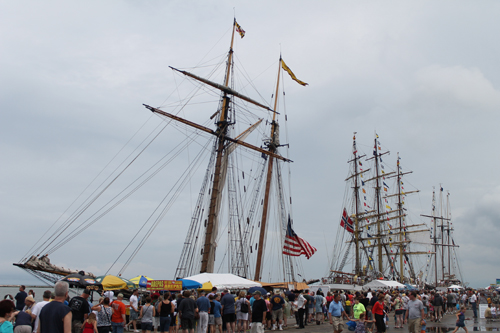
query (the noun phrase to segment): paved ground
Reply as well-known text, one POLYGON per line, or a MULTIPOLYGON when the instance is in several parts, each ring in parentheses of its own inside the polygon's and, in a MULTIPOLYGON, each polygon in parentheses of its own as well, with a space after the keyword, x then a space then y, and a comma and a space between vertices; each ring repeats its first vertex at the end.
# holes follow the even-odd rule
MULTIPOLYGON (((475 321, 472 319, 473 315, 471 310, 466 310, 466 319, 465 323, 467 328, 470 332, 477 331, 500 331, 500 319, 498 319, 488 322, 484 319, 479 319, 475 321), (468 321, 467 318, 471 318, 468 321)), ((455 315, 445 315, 441 321, 436 323, 427 321, 427 332, 438 333, 446 333, 451 332, 455 329, 456 317, 455 315)), ((333 332, 333 327, 326 322, 321 325, 311 324, 307 325, 305 329, 297 330, 297 332, 304 333, 314 332, 315 333, 326 332, 330 333, 333 332)), ((394 314, 391 312, 387 332, 390 333, 408 333, 407 324, 401 329, 394 328, 394 314)), ((288 326, 285 330, 291 331, 296 329, 294 328, 295 321, 292 317, 288 321, 288 326)), ((457 333, 465 332, 464 330, 460 329, 457 333)), ((347 326, 343 333, 348 333, 347 326)))

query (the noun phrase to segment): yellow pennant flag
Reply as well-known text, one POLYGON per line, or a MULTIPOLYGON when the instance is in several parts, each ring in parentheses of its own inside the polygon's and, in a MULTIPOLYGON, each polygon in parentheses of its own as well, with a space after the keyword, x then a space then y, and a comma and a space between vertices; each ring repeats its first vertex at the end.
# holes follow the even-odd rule
POLYGON ((236 33, 237 31, 240 35, 242 39, 245 35, 245 32, 239 24, 235 21, 236 31, 236 33))
POLYGON ((304 86, 308 85, 308 83, 306 83, 298 79, 297 78, 295 75, 285 63, 281 58, 281 60, 282 68, 290 75, 292 79, 301 85, 304 86))

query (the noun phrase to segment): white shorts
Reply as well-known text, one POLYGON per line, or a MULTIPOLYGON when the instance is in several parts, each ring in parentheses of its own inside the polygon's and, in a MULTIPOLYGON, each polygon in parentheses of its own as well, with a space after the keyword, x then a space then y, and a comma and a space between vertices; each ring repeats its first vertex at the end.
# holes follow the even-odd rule
POLYGON ((236 319, 239 320, 248 320, 248 313, 243 313, 238 311, 236 315, 236 319))
POLYGON ((262 322, 253 322, 251 326, 251 328, 250 333, 264 333, 264 328, 262 322))

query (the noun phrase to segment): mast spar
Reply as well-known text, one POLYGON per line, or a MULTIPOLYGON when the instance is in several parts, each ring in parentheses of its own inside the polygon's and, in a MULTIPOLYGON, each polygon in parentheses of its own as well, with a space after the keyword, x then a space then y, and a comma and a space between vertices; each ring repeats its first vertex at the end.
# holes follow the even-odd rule
MULTIPOLYGON (((265 246, 266 231, 267 225, 270 192, 272 177, 272 171, 274 163, 274 159, 273 156, 269 156, 268 163, 266 183, 264 198, 262 215, 260 227, 259 239, 254 281, 261 281, 262 267, 262 259, 265 246)), ((281 64, 282 60, 280 55, 275 96, 273 118, 271 126, 271 132, 270 139, 267 145, 268 145, 268 151, 274 154, 279 144, 278 132, 277 131, 278 126, 276 120, 276 113, 279 89, 281 64)))

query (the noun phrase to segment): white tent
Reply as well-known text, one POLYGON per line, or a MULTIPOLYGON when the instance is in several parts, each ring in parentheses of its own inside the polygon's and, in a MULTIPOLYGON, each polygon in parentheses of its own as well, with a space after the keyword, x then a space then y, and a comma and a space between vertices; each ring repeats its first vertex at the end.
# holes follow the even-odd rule
POLYGON ((452 285, 447 288, 449 289, 463 289, 463 287, 458 285, 452 285))
POLYGON ((202 284, 207 282, 211 282, 211 284, 219 289, 247 289, 251 287, 261 287, 260 283, 250 280, 242 278, 238 276, 231 274, 202 273, 192 276, 184 278, 198 282, 202 284))
POLYGON ((374 280, 366 284, 362 288, 366 290, 370 288, 373 289, 379 289, 400 288, 405 288, 406 286, 396 281, 378 280, 374 280))

